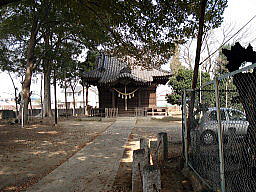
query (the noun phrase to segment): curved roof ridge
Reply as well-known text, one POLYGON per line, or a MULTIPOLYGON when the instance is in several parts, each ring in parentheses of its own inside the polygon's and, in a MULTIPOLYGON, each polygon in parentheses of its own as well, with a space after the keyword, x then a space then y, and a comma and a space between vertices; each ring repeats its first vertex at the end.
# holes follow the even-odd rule
POLYGON ((103 63, 98 63, 97 68, 89 72, 84 73, 84 79, 88 81, 89 82, 94 82, 95 84, 99 83, 100 84, 105 84, 114 82, 119 80, 120 79, 127 79, 125 78, 131 79, 137 82, 146 83, 150 83, 154 81, 159 81, 159 77, 161 77, 161 82, 166 81, 167 82, 169 78, 172 74, 171 72, 157 68, 143 69, 143 66, 135 65, 131 65, 131 66, 115 57, 104 55, 104 59, 99 59, 96 61, 101 62, 105 62, 103 63), (104 70, 100 69, 104 66, 104 70), (129 66, 130 70, 127 70, 129 66))

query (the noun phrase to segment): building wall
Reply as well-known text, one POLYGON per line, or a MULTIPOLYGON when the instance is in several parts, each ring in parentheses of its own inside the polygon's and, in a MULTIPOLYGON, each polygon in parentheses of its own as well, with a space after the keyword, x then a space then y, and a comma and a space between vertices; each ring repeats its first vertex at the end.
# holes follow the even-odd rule
POLYGON ((112 94, 110 89, 105 87, 98 87, 99 95, 99 108, 112 108, 112 94))
POLYGON ((172 94, 173 90, 171 86, 167 85, 159 85, 156 90, 156 94, 157 102, 156 100, 157 106, 158 107, 172 107, 173 105, 167 102, 167 95, 172 94))
MULTIPOLYGON (((150 87, 144 87, 140 88, 134 93, 134 97, 127 99, 127 105, 128 109, 133 109, 139 107, 155 107, 156 105, 156 86, 152 86, 150 87)), ((98 87, 99 93, 99 107, 102 108, 119 108, 120 110, 124 110, 125 108, 125 99, 120 96, 118 96, 118 93, 111 88, 107 87, 98 87)), ((138 87, 131 87, 127 86, 127 93, 134 91, 138 87)), ((117 88, 120 92, 124 92, 124 87, 120 87, 118 88, 117 88)))
MULTIPOLYGON (((92 106, 93 107, 98 107, 98 91, 96 87, 90 87, 88 91, 88 105, 92 106)), ((83 108, 83 97, 82 90, 78 91, 80 92, 75 92, 75 96, 76 108, 83 108)), ((67 98, 68 108, 73 108, 73 97, 72 92, 67 91, 67 98)), ((60 105, 61 103, 64 107, 62 108, 65 108, 65 97, 64 90, 62 90, 62 95, 58 98, 59 102, 60 105)), ((85 91, 85 99, 86 97, 86 89, 85 91)))
POLYGON ((156 105, 156 87, 154 86, 150 87, 141 89, 140 95, 141 99, 141 107, 155 107, 156 105))

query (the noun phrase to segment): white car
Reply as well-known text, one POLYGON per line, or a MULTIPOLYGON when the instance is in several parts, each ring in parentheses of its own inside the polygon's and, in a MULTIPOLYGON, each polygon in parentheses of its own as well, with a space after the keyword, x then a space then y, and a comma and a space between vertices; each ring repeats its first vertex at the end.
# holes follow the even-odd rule
MULTIPOLYGON (((246 135, 249 123, 246 119, 246 117, 244 113, 243 112, 236 109, 228 108, 221 108, 221 124, 224 131, 224 137, 231 134, 242 136, 240 135, 246 135)), ((217 113, 217 109, 215 108, 209 108, 203 115, 199 122, 198 126, 196 127, 196 131, 198 131, 200 136, 200 139, 202 143, 208 145, 215 144, 217 141, 218 130, 217 113)))

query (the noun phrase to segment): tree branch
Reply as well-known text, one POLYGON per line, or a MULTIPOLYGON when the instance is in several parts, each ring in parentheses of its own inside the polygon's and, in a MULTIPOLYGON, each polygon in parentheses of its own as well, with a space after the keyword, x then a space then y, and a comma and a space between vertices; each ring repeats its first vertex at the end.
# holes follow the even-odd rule
POLYGON ((22 1, 23 0, 1 0, 0 3, 0 7, 2 7, 9 4, 22 1))

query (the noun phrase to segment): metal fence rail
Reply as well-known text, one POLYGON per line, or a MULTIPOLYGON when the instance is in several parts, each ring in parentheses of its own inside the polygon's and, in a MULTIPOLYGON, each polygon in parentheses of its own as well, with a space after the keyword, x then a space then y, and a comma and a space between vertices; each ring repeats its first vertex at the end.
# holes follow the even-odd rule
POLYGON ((256 70, 256 63, 240 70, 223 75, 194 90, 185 90, 183 97, 183 133, 184 155, 186 159, 187 166, 191 167, 202 180, 214 190, 220 190, 223 192, 251 192, 256 191, 256 100, 256 76, 252 70, 256 70), (190 126, 191 131, 190 136, 191 140, 188 141, 186 132, 187 130, 187 115, 188 99, 193 91, 196 97, 194 109, 190 126))

